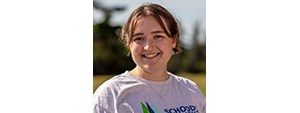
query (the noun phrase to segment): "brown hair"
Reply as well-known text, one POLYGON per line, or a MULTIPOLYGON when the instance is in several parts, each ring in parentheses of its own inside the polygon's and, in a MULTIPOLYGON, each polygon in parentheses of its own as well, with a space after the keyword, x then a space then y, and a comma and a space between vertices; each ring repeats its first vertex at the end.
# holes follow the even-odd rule
POLYGON ((127 22, 122 28, 120 37, 126 48, 129 50, 129 45, 132 40, 133 32, 136 26, 137 21, 141 18, 149 15, 153 16, 158 22, 166 34, 168 36, 175 39, 177 43, 175 48, 173 48, 173 52, 175 53, 179 53, 181 51, 179 47, 178 46, 180 42, 179 41, 180 31, 178 23, 174 17, 163 7, 157 4, 149 3, 145 4, 144 4, 133 11, 133 12, 129 17, 127 22), (166 25, 164 24, 165 21, 166 25), (164 18, 164 22, 163 21, 164 18))

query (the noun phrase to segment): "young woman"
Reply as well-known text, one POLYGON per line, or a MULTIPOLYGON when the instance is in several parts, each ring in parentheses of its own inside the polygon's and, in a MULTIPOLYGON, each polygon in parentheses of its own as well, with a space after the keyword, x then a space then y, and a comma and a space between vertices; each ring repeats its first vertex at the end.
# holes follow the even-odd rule
POLYGON ((125 46, 130 52, 132 58, 136 65, 134 69, 125 72, 112 78, 101 85, 94 93, 94 113, 206 113, 206 103, 205 98, 195 83, 185 78, 177 76, 167 71, 167 64, 173 53, 179 53, 180 51, 178 46, 180 33, 178 24, 174 17, 164 8, 157 4, 150 3, 148 4, 144 4, 133 11, 126 24, 122 27, 121 37, 125 46))

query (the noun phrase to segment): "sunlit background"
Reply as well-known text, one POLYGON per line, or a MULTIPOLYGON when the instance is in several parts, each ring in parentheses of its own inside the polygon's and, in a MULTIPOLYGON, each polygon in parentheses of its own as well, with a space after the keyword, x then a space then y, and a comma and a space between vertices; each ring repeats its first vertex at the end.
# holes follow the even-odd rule
POLYGON ((205 84, 206 62, 206 24, 205 15, 206 9, 205 4, 205 0, 187 0, 183 1, 167 0, 150 0, 152 1, 144 0, 130 0, 126 1, 116 0, 94 0, 93 7, 93 62, 94 84, 94 89, 104 81, 115 75, 122 73, 127 70, 133 69, 135 65, 130 56, 127 56, 127 52, 118 38, 120 30, 120 28, 127 20, 132 11, 144 3, 156 3, 161 5, 171 12, 180 23, 181 31, 181 42, 180 46, 183 51, 179 54, 173 55, 168 65, 168 70, 180 76, 184 76, 191 79, 197 83, 201 90, 205 93, 205 84))
MULTIPOLYGON (((114 7, 118 6, 125 7, 125 10, 121 11, 116 11, 116 12, 112 14, 111 23, 111 25, 120 25, 124 23, 127 19, 133 10, 139 6, 144 3, 150 2, 151 3, 157 3, 163 6, 169 10, 178 20, 181 24, 181 26, 184 31, 183 36, 183 40, 187 47, 188 45, 189 47, 192 41, 193 29, 196 23, 199 27, 200 27, 199 32, 201 32, 199 38, 198 36, 200 43, 205 43, 206 19, 205 21, 206 11, 206 9, 205 0, 93 0, 96 2, 102 4, 102 6, 107 7, 114 7)), ((101 23, 104 19, 104 13, 100 10, 94 9, 94 24, 101 23)))
MULTIPOLYGON (((300 43, 300 18, 299 13, 300 9, 298 1, 294 0, 279 1, 261 0, 206 0, 206 23, 199 20, 199 26, 205 25, 207 37, 206 43, 207 50, 206 69, 207 79, 207 103, 207 111, 214 113, 248 113, 300 113, 299 104, 300 98, 299 85, 300 43)), ((39 113, 46 110, 51 113, 92 113, 91 104, 92 100, 91 96, 92 86, 91 80, 92 72, 92 38, 92 22, 94 17, 94 23, 101 23, 103 13, 100 11, 97 18, 92 10, 93 1, 87 0, 50 0, 46 1, 36 0, 0 0, 1 17, 0 49, 1 53, 0 64, 0 87, 1 91, 0 102, 1 107, 0 113, 6 113, 10 111, 32 113, 39 113), (16 110, 16 102, 19 104, 16 110)), ((181 17, 177 9, 170 10, 181 22, 186 35, 188 31, 193 37, 193 24, 187 28, 186 22, 195 23, 191 21, 182 21, 185 17, 181 17)), ((164 0, 164 6, 169 9, 174 6, 189 2, 189 0, 176 1, 164 0)), ((101 1, 103 5, 112 7, 116 3, 130 2, 134 0, 101 1)), ((117 15, 124 15, 129 9, 129 3, 125 3, 126 10, 113 14, 111 24, 117 25, 114 21, 117 15)), ((107 74, 110 76, 94 76, 94 88, 99 82, 116 74, 107 74), (97 77, 105 78, 98 81, 97 77)), ((200 10, 186 17, 189 17, 202 15, 200 10)), ((195 78, 202 73, 189 73, 195 78)), ((194 1, 191 5, 201 4, 201 1, 194 1)), ((178 71, 177 75, 187 75, 178 71)), ((139 4, 140 0, 131 4, 139 4)), ((100 49, 105 52, 108 48, 100 49)), ((189 37, 181 37, 185 40, 189 37)))

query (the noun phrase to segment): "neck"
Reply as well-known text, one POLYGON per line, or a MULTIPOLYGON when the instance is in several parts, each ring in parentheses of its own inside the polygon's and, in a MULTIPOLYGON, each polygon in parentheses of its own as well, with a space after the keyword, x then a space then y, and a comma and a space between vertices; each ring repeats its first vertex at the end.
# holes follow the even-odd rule
POLYGON ((132 70, 130 72, 132 75, 140 77, 147 80, 156 81, 164 81, 168 79, 168 77, 169 77, 166 69, 157 70, 153 71, 147 71, 142 69, 137 66, 138 67, 136 67, 132 70))

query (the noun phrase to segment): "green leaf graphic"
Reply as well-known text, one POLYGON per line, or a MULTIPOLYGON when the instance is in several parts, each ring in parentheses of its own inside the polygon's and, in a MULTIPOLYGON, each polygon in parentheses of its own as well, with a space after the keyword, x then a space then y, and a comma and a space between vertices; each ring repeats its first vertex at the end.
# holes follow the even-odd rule
POLYGON ((150 113, 150 112, 145 105, 141 102, 142 110, 143 108, 143 113, 150 113))

